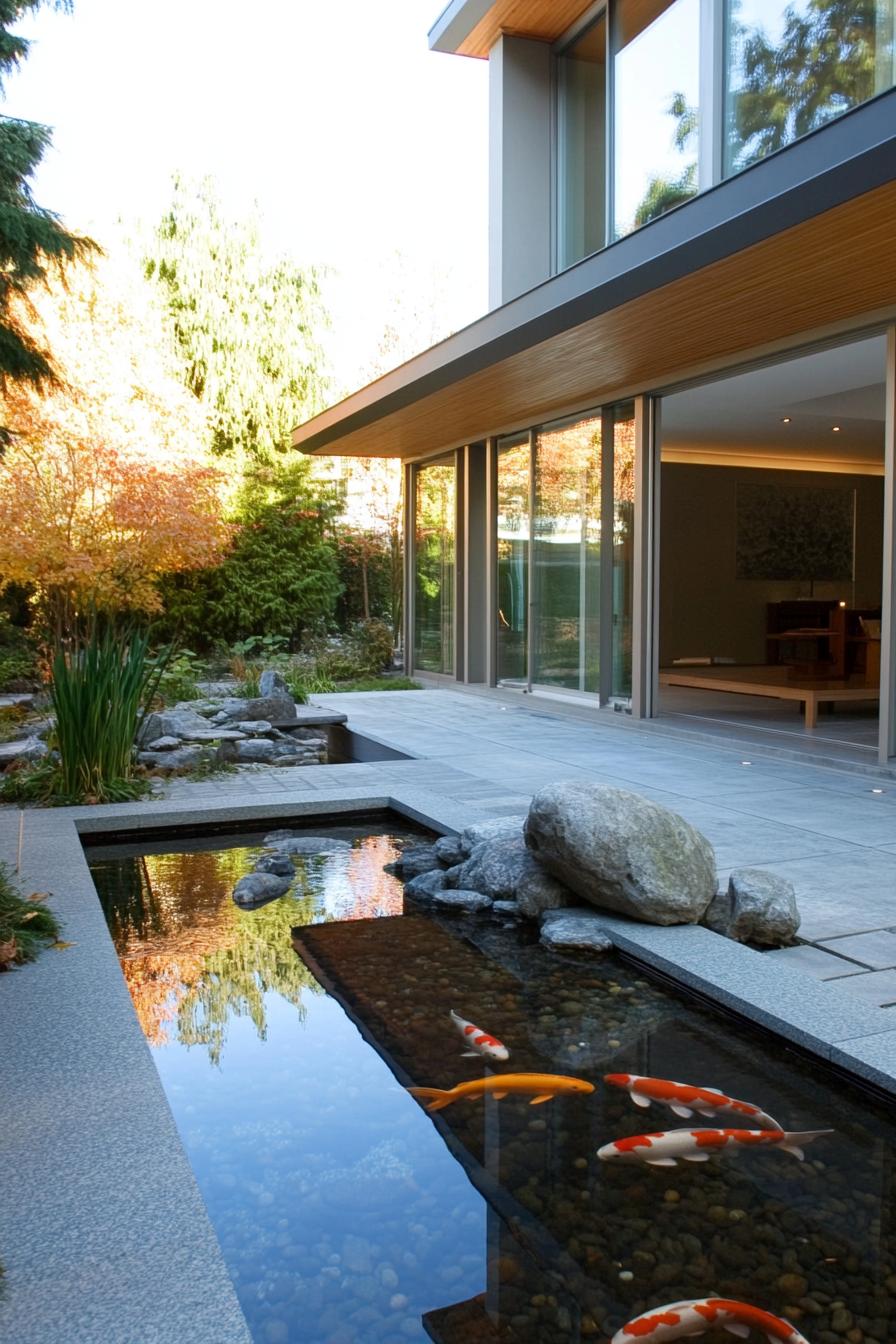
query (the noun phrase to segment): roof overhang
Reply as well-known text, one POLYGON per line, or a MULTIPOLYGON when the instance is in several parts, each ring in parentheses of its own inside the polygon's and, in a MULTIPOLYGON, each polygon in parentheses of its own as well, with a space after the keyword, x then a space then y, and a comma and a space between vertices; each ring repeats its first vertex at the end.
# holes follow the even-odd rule
POLYGON ((294 430, 292 444, 308 453, 415 458, 640 391, 655 390, 773 344, 798 340, 802 334, 896 314, 896 89, 707 192, 484 317, 294 430))
POLYGON ((542 41, 557 41, 591 6, 592 0, 452 0, 436 21, 429 33, 429 48, 440 52, 485 58, 496 41, 504 33, 542 41))

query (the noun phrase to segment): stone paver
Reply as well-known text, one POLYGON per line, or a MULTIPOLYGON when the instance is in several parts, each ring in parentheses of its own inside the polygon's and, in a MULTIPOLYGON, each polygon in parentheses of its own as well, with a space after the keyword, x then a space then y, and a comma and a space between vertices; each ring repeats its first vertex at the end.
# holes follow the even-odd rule
POLYGON ((855 974, 828 982, 843 987, 867 1004, 883 1009, 893 1016, 893 1025, 896 1029, 896 971, 884 970, 855 974))
POLYGON ((769 960, 789 966, 794 966, 820 980, 827 980, 859 973, 868 968, 859 963, 850 961, 845 958, 810 944, 769 951, 765 955, 769 960))
POLYGON ((847 936, 832 940, 826 940, 818 946, 836 955, 851 958, 874 970, 890 969, 896 967, 896 933, 888 930, 879 930, 873 933, 847 936))

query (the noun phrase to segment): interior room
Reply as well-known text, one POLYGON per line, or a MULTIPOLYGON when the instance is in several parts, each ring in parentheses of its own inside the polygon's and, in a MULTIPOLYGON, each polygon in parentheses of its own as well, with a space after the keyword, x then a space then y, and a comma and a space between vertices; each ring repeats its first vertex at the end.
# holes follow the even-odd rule
POLYGON ((661 409, 659 715, 695 720, 760 740, 810 740, 842 753, 871 753, 877 750, 881 620, 885 414, 885 340, 876 336, 721 379, 664 397, 661 409))

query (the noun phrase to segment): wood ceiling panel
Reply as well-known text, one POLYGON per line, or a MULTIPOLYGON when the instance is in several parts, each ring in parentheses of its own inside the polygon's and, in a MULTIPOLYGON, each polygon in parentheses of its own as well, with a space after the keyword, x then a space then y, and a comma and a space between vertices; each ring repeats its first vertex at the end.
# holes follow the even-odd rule
POLYGON ((896 183, 889 184, 601 315, 444 388, 347 435, 321 451, 326 454, 415 457, 506 430, 536 424, 570 410, 595 405, 615 390, 648 390, 673 383, 700 366, 733 362, 766 345, 883 310, 896 311, 896 249, 893 245, 893 222, 896 217, 896 183))
POLYGON ((556 41, 589 7, 590 0, 498 0, 458 48, 458 54, 483 58, 487 58, 490 50, 502 33, 545 41, 556 41))

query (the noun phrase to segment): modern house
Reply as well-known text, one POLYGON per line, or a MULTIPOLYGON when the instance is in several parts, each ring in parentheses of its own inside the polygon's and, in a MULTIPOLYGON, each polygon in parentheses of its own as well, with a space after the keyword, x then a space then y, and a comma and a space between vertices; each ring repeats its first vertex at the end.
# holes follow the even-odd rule
POLYGON ((446 680, 585 699, 597 714, 621 708, 641 718, 670 714, 746 723, 767 734, 798 733, 883 762, 896 755, 894 532, 896 498, 896 0, 452 0, 429 35, 433 50, 488 61, 490 100, 490 310, 484 317, 294 431, 294 444, 309 453, 396 456, 404 461, 407 508, 406 646, 408 667, 446 680))

